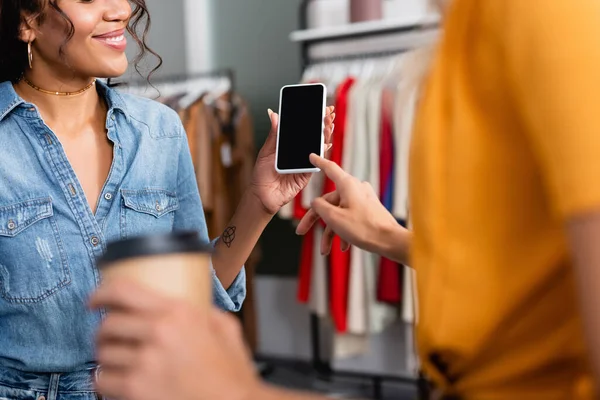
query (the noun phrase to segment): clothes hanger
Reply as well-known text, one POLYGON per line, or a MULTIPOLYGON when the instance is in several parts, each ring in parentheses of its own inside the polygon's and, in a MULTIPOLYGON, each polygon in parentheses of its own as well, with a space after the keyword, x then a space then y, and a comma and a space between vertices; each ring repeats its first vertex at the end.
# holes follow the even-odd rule
POLYGON ((363 60, 361 74, 360 72, 360 77, 365 80, 370 80, 375 77, 374 76, 376 71, 376 60, 372 58, 367 58, 363 60))
POLYGON ((331 91, 335 92, 342 81, 346 79, 347 75, 346 70, 342 62, 334 62, 332 63, 324 64, 324 73, 327 77, 328 86, 331 91))
POLYGON ((360 78, 363 65, 362 60, 358 59, 353 61, 352 61, 350 65, 348 75, 355 78, 360 78))
POLYGON ((390 62, 389 67, 383 79, 383 83, 386 88, 393 90, 397 90, 403 83, 405 76, 404 77, 405 60, 408 53, 402 53, 393 57, 392 57, 390 62))
POLYGON ((196 83, 189 92, 189 94, 180 100, 180 106, 184 107, 188 107, 202 97, 204 102, 223 110, 229 110, 231 107, 228 101, 219 98, 231 91, 232 87, 232 83, 228 77, 212 77, 210 78, 204 78, 196 82, 196 83))

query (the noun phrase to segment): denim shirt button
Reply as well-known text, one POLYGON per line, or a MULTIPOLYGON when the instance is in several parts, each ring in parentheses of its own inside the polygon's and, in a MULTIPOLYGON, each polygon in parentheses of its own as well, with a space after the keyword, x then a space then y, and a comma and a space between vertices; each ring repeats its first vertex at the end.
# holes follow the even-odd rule
POLYGON ((157 212, 161 212, 162 210, 162 209, 161 205, 157 202, 155 208, 157 212))
POLYGON ((92 236, 91 240, 91 244, 94 246, 98 246, 100 242, 99 238, 96 236, 92 236))
POLYGON ((105 200, 110 201, 112 200, 113 196, 111 193, 106 193, 104 196, 105 200))
POLYGON ((11 220, 10 220, 7 225, 7 228, 12 231, 13 230, 15 230, 17 226, 15 222, 11 220))

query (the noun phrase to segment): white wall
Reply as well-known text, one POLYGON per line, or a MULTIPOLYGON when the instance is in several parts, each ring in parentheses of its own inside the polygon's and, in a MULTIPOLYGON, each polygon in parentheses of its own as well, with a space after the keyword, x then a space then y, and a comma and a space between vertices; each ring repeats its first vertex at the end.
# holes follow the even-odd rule
MULTIPOLYGON (((186 72, 186 37, 185 26, 183 22, 184 10, 184 0, 145 0, 151 17, 151 27, 147 42, 150 48, 157 52, 163 59, 163 65, 159 71, 157 71, 156 76, 164 75, 181 74, 186 72)), ((156 65, 156 60, 153 56, 148 56, 145 62, 141 63, 144 69, 142 73, 146 73, 156 65)), ((127 53, 130 60, 133 60, 138 49, 135 43, 130 43, 127 53)), ((127 79, 140 79, 135 74, 132 67, 127 75, 127 79)))
POLYGON ((213 68, 213 39, 212 2, 211 0, 184 0, 184 20, 186 39, 186 63, 187 71, 191 73, 207 71, 213 68))
POLYGON ((289 33, 297 28, 299 19, 298 15, 300 0, 211 0, 212 46, 212 59, 214 67, 234 67, 236 72, 238 91, 249 101, 254 120, 257 144, 262 144, 267 135, 270 124, 267 115, 267 108, 277 109, 280 87, 286 84, 297 82, 300 77, 300 51, 298 45, 289 42, 289 33))

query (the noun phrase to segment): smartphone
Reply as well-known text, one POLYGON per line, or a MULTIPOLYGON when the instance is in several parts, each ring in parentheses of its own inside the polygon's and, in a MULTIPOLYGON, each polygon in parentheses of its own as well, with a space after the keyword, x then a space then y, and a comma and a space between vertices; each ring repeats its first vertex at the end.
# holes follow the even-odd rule
POLYGON ((311 84, 289 85, 283 87, 280 93, 279 122, 277 139, 275 167, 277 172, 281 174, 289 174, 318 172, 319 170, 310 163, 309 157, 311 153, 323 156, 324 146, 324 134, 327 90, 324 84, 311 84))

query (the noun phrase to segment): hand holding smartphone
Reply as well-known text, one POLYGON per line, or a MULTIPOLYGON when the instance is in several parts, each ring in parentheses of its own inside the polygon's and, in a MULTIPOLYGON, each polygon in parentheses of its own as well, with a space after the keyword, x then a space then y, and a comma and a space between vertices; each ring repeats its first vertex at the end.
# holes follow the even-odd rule
POLYGON ((326 88, 324 84, 312 84, 290 85, 282 87, 280 94, 279 121, 275 165, 276 171, 281 174, 290 174, 320 172, 319 168, 314 167, 310 162, 309 156, 313 153, 324 156, 324 136, 326 105, 326 88))

